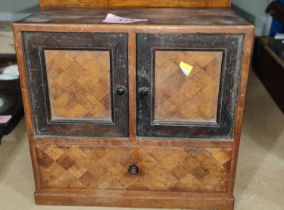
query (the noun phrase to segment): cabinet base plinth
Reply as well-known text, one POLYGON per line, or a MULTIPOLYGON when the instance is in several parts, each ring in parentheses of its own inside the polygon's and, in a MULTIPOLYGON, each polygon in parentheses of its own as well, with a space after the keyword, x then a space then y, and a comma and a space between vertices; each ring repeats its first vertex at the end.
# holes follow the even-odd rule
POLYGON ((156 196, 142 195, 141 193, 137 193, 137 195, 124 195, 128 192, 121 192, 117 193, 113 192, 104 192, 80 194, 75 193, 63 192, 65 193, 35 192, 35 198, 36 204, 41 205, 59 205, 92 206, 121 207, 156 208, 181 208, 207 210, 234 210, 234 197, 214 196, 207 197, 205 196, 168 196, 170 195, 162 196, 160 193, 156 196))

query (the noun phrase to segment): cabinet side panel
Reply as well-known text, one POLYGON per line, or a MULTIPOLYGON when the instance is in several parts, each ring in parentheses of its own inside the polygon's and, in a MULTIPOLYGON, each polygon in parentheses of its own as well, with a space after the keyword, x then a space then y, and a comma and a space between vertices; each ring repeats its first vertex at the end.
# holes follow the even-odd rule
POLYGON ((236 115, 237 115, 235 124, 236 124, 234 136, 234 144, 232 154, 233 155, 232 160, 231 169, 231 173, 230 177, 232 177, 231 180, 229 187, 229 191, 232 195, 233 194, 237 165, 239 150, 241 134, 243 123, 244 111, 246 94, 247 92, 248 78, 251 65, 250 66, 254 39, 254 27, 251 27, 246 34, 244 41, 243 49, 242 66, 242 72, 240 82, 240 89, 238 97, 237 111, 236 115))

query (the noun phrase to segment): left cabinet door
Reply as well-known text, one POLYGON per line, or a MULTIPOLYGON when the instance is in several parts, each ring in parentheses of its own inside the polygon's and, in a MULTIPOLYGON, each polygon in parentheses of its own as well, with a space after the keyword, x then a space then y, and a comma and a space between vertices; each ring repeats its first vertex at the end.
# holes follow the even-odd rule
POLYGON ((34 125, 35 135, 60 136, 113 137, 128 137, 128 67, 127 63, 128 35, 123 33, 72 33, 50 32, 23 32, 23 42, 26 65, 26 79, 28 84, 32 115, 34 125))

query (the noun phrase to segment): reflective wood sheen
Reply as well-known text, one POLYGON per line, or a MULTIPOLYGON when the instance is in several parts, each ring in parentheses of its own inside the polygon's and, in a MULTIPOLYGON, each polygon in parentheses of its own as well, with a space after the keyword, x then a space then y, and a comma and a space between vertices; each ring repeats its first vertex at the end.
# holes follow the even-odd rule
MULTIPOLYGON (((156 25, 165 25, 169 26, 184 25, 205 25, 209 26, 212 25, 225 25, 229 27, 240 25, 248 25, 244 18, 240 17, 234 11, 226 9, 183 9, 179 8, 177 9, 171 8, 125 9, 108 9, 70 8, 58 9, 54 8, 52 9, 48 9, 27 17, 19 22, 24 23, 38 23, 42 26, 48 23, 65 24, 98 24, 104 27, 110 25, 102 22, 108 13, 112 13, 119 16, 131 18, 145 18, 149 20, 146 22, 141 22, 133 24, 116 24, 120 26, 130 27, 147 25, 147 27, 152 25, 156 27, 156 25)), ((60 25, 61 30, 64 29, 60 25)), ((88 27, 84 29, 88 31, 88 27)), ((163 28, 160 28, 161 31, 163 28)))

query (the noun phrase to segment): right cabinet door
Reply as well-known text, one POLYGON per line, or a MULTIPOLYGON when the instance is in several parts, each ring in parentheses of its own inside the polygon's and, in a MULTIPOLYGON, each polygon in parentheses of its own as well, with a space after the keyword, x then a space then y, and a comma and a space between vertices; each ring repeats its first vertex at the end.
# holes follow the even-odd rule
POLYGON ((169 137, 186 138, 209 139, 231 139, 233 134, 235 114, 238 91, 241 69, 241 63, 243 44, 243 34, 137 34, 137 108, 138 125, 137 130, 138 136, 151 137, 169 137))

